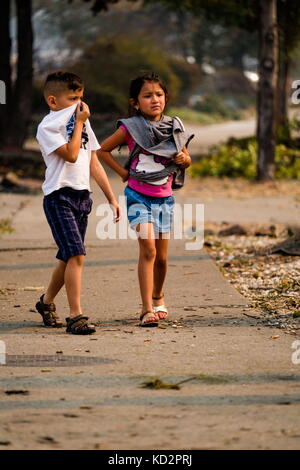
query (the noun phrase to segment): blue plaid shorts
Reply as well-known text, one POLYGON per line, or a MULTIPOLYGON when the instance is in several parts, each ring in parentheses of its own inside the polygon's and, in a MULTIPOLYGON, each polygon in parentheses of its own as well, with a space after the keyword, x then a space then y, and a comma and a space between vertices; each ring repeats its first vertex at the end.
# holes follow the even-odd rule
POLYGON ((68 187, 64 187, 44 197, 43 205, 45 214, 53 235, 55 241, 58 247, 58 251, 56 257, 66 263, 70 257, 83 254, 86 254, 84 243, 85 234, 87 229, 88 215, 91 211, 92 207, 92 201, 89 190, 78 190, 68 187))

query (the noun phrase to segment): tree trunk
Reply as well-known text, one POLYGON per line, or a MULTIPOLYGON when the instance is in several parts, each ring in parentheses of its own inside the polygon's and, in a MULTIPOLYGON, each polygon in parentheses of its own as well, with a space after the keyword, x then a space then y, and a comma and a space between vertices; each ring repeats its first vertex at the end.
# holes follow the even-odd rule
POLYGON ((279 67, 278 74, 277 97, 276 131, 278 140, 282 142, 288 142, 291 138, 289 125, 288 108, 288 98, 289 94, 288 81, 290 65, 290 58, 285 36, 284 31, 282 31, 279 42, 279 67))
POLYGON ((4 139, 6 135, 7 129, 7 116, 9 115, 8 110, 10 109, 11 101, 11 75, 10 58, 11 44, 9 24, 10 20, 10 0, 3 0, 1 4, 0 27, 0 79, 5 83, 6 93, 6 104, 0 104, 0 147, 2 147, 4 143, 4 139))
POLYGON ((5 145, 9 148, 22 148, 25 138, 31 114, 32 83, 33 77, 33 36, 31 18, 31 0, 16 0, 18 29, 17 31, 18 51, 17 76, 13 92, 12 101, 11 112, 8 131, 5 145))
POLYGON ((257 179, 260 181, 273 179, 274 175, 274 165, 276 145, 276 94, 277 80, 278 58, 278 39, 277 16, 277 4, 276 0, 260 0, 260 35, 259 68, 258 103, 257 109, 258 113, 257 138, 258 144, 257 175, 257 179))

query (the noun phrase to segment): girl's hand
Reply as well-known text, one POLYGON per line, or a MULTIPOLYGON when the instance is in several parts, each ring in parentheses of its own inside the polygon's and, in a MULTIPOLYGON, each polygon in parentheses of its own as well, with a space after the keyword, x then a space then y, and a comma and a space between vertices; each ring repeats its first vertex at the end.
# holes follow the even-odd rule
POLYGON ((187 167, 190 165, 191 161, 191 160, 190 156, 186 153, 182 151, 175 155, 175 157, 173 159, 175 163, 181 166, 187 167))
POLYGON ((117 201, 114 201, 109 204, 111 205, 114 215, 114 221, 115 223, 119 221, 122 215, 122 210, 117 201))
POLYGON ((123 182, 126 182, 128 180, 129 176, 129 171, 125 169, 124 170, 124 175, 123 173, 121 177, 123 182))
POLYGON ((87 104, 81 101, 80 101, 77 106, 76 119, 84 123, 90 116, 90 112, 89 108, 87 104))

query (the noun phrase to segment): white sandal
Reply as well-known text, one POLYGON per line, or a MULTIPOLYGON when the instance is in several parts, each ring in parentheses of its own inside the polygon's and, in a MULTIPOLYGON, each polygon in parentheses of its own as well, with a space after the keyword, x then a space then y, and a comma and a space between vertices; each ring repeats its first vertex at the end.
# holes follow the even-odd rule
MULTIPOLYGON (((168 317, 168 310, 166 306, 165 305, 161 305, 159 306, 153 306, 153 312, 157 314, 158 314, 160 320, 166 320, 168 317), (159 314, 161 312, 165 314, 164 316, 163 314, 162 318, 159 314)), ((159 300, 163 298, 164 297, 164 293, 162 296, 158 297, 152 297, 153 300, 159 300)))

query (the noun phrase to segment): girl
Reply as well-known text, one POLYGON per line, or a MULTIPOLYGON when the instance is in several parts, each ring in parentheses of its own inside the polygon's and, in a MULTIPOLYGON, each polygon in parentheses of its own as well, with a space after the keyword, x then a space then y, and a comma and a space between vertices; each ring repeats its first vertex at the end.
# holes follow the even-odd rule
POLYGON ((188 136, 185 132, 181 121, 177 118, 171 118, 162 114, 168 101, 168 92, 161 79, 154 73, 138 77, 131 82, 129 103, 131 108, 131 118, 118 121, 118 130, 103 142, 97 154, 102 159, 114 170, 118 173, 124 182, 129 181, 124 193, 127 201, 127 213, 131 227, 136 229, 139 246, 138 276, 142 301, 142 311, 140 317, 140 326, 157 326, 159 320, 168 318, 168 311, 164 303, 163 285, 166 277, 168 240, 171 229, 172 212, 174 204, 172 189, 183 185, 184 171, 190 164, 191 160, 186 148, 189 141, 193 136, 188 136), (130 157, 124 169, 113 157, 111 151, 126 143, 130 152, 130 157))

